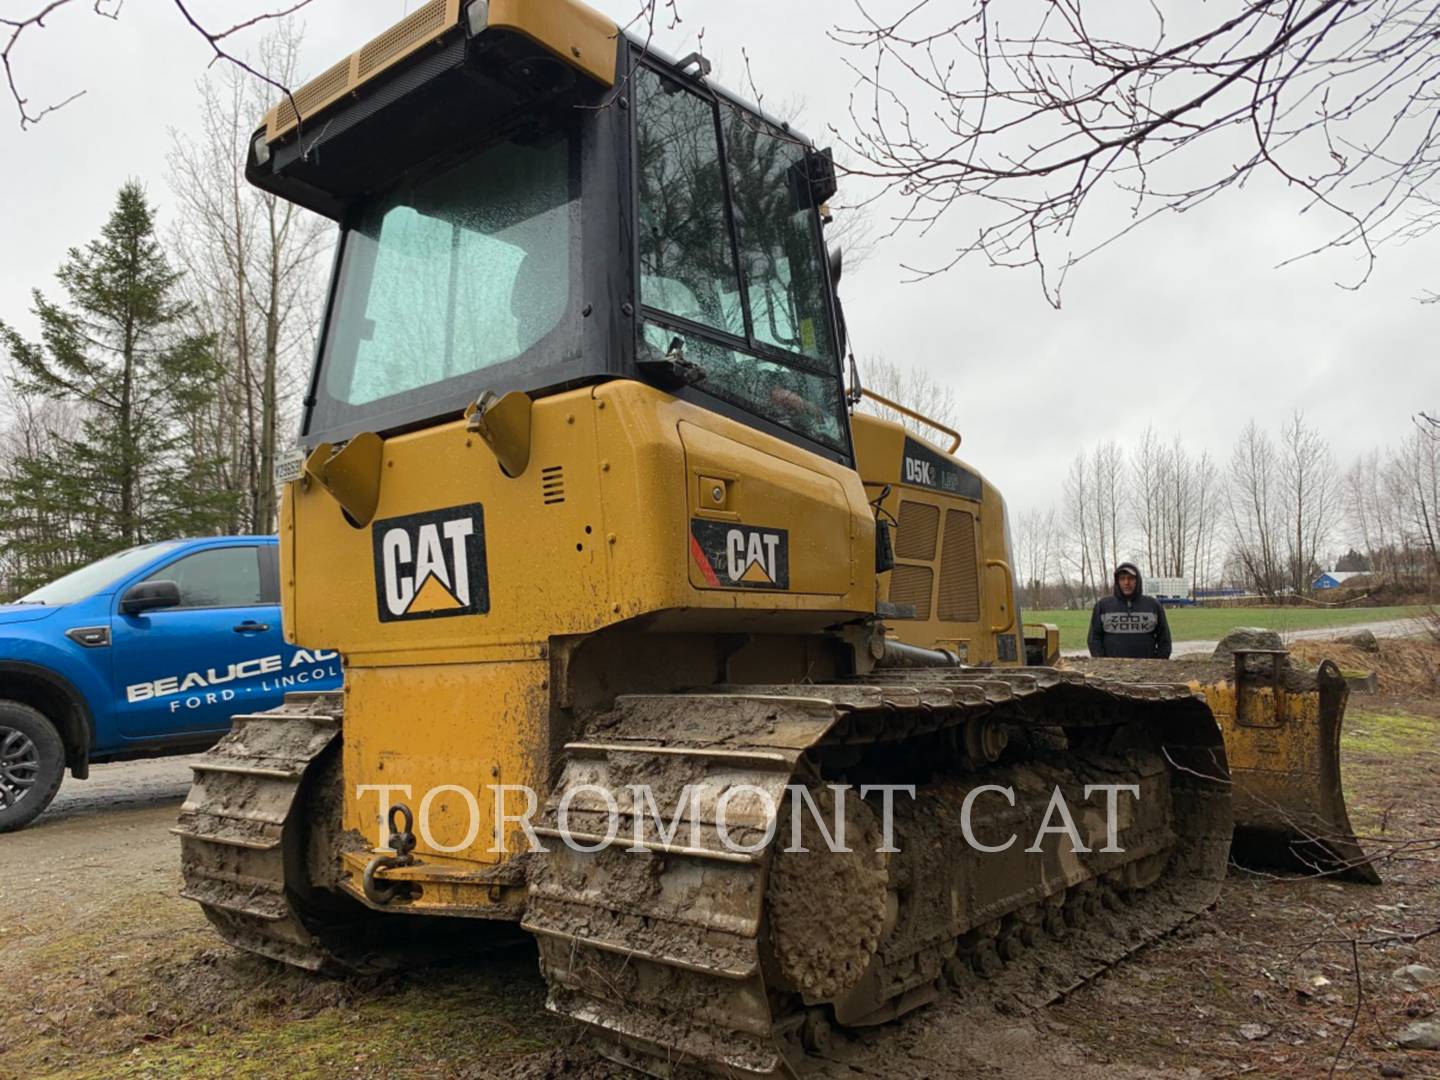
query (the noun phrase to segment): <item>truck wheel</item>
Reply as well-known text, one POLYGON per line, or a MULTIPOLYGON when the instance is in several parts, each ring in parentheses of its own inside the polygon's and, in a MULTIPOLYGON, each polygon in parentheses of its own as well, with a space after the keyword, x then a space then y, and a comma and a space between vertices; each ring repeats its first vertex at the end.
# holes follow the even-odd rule
POLYGON ((53 800, 63 779, 65 752, 61 737, 44 715, 27 705, 13 701, 0 700, 0 833, 18 830, 33 821, 53 800))

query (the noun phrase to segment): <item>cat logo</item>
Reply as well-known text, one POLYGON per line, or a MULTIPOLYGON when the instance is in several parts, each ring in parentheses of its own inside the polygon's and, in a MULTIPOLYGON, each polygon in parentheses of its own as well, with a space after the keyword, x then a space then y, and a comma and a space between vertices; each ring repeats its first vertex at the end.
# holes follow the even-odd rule
POLYGON ((474 504, 389 519, 373 523, 372 534, 378 612, 380 622, 479 614, 489 611, 488 581, 482 505, 474 504))
POLYGON ((783 529, 761 528, 692 518, 690 545, 692 558, 709 588, 752 588, 784 590, 789 589, 788 531, 783 529))

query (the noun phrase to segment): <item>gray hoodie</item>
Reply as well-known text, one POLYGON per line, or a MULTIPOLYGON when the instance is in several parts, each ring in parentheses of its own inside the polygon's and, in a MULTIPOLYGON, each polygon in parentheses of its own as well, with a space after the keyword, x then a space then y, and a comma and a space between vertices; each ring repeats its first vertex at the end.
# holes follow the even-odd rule
POLYGON ((1155 598, 1143 596, 1143 580, 1137 566, 1127 562, 1119 565, 1112 576, 1113 594, 1099 601, 1093 609, 1088 638, 1090 655, 1096 657, 1151 658, 1169 659, 1171 653, 1171 636, 1163 606, 1155 598), (1136 577, 1136 588, 1128 599, 1120 590, 1118 577, 1123 570, 1136 577))

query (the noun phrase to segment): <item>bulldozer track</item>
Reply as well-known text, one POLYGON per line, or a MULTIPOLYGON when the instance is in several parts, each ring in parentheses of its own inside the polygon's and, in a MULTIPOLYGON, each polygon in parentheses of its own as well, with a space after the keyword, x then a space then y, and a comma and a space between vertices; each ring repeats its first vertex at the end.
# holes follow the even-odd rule
POLYGON ((310 971, 354 970, 359 964, 316 933, 314 922, 303 916, 287 883, 287 861, 305 857, 299 836, 293 835, 297 799, 306 771, 340 734, 343 695, 338 693, 289 694, 282 706, 270 712, 235 716, 231 731, 194 765, 194 781, 173 832, 181 837, 183 881, 182 896, 198 902, 221 936, 231 944, 310 971))
POLYGON ((1184 685, 1141 685, 1050 670, 900 670, 838 685, 719 687, 692 694, 621 697, 574 742, 536 832, 554 845, 532 868, 525 928, 538 938, 550 1009, 597 1029, 611 1058, 656 1076, 675 1076, 694 1071, 759 1076, 790 1075, 827 1046, 832 1028, 884 1023, 947 992, 980 993, 1028 1007, 1052 1001, 1211 905, 1225 873, 1232 827, 1220 734, 1204 702, 1184 685), (1162 817, 1132 825, 1122 855, 1044 853, 1022 868, 1013 851, 988 874, 943 871, 957 860, 955 815, 968 782, 1074 788, 1107 775, 1171 797, 1162 817), (847 778, 882 758, 895 774, 927 777, 914 804, 896 803, 897 827, 913 851, 883 866, 854 854, 815 863, 783 852, 785 827, 768 839, 765 805, 782 806, 787 785, 847 778), (619 803, 622 841, 591 852, 557 842, 564 834, 580 845, 605 838, 608 809, 596 795, 648 784, 655 806, 619 803), (1008 731, 1011 748, 997 760, 975 760, 971 736, 987 721, 1008 731), (700 804, 692 836, 662 835, 660 822, 678 820, 685 797, 700 804), (714 813, 722 797, 741 789, 770 799, 732 799, 725 837, 714 813))
MULTIPOLYGON (((836 685, 723 686, 696 693, 622 696, 567 747, 563 774, 535 827, 550 853, 531 860, 524 928, 537 939, 550 1009, 601 1031, 606 1054, 640 1071, 666 1077, 701 1071, 757 1076, 792 1075, 828 1047, 832 1030, 884 1023, 949 993, 975 994, 1029 1008, 1054 1000, 1213 903, 1225 870, 1232 827, 1223 746, 1205 702, 1184 685, 1135 684, 1046 669, 1022 672, 954 669, 892 671, 836 685), (1047 784, 1076 801, 1089 783, 1135 782, 1165 812, 1127 821, 1122 854, 1061 852, 1055 844, 1039 855, 974 856, 956 846, 962 800, 978 784, 1007 785, 1020 793, 1011 810, 992 804, 975 819, 981 828, 1033 827, 1047 784), (866 802, 853 799, 843 816, 861 837, 850 854, 815 862, 789 852, 775 813, 796 783, 815 793, 821 821, 835 809, 829 782, 898 782, 915 782, 917 797, 894 802, 901 854, 878 856, 877 820, 866 802), (653 805, 621 804, 622 840, 613 844, 615 812, 595 796, 643 784, 653 805), (673 827, 688 796, 698 802, 694 831, 673 827), (985 752, 985 732, 1006 731, 1010 745, 985 752), (721 799, 730 802, 724 833, 716 811, 721 799)), ((185 896, 198 901, 227 942, 318 973, 376 970, 361 921, 396 928, 394 916, 310 903, 314 784, 306 784, 341 733, 341 694, 291 695, 279 710, 236 718, 233 731, 195 766, 195 784, 180 816, 185 896)))

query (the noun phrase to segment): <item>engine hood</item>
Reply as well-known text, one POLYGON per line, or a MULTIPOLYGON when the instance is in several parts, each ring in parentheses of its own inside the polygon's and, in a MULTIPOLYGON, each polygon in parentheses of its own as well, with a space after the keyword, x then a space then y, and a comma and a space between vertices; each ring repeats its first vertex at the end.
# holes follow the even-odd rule
POLYGON ((39 604, 10 604, 0 606, 0 627, 45 619, 63 609, 59 606, 50 606, 39 604))

